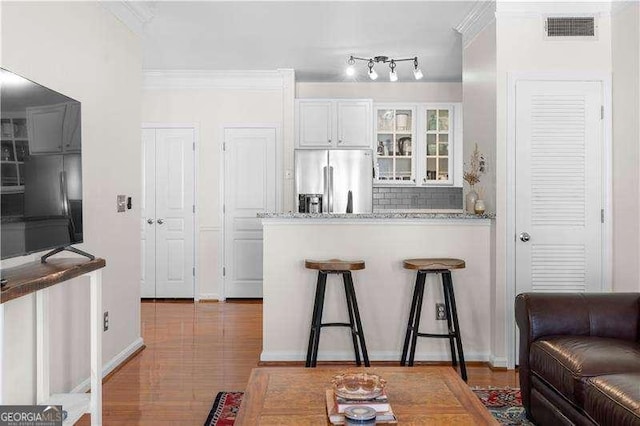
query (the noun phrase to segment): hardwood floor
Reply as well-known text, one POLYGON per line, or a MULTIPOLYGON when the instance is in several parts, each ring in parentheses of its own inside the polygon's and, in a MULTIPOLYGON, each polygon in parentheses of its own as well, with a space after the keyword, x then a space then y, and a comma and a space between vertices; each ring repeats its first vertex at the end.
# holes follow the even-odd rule
MULTIPOLYGON (((244 391, 252 368, 256 367, 259 361, 262 339, 262 304, 254 301, 235 301, 222 303, 195 303, 143 302, 141 308, 141 329, 146 348, 111 376, 103 385, 103 424, 108 425, 203 425, 218 391, 244 391)), ((517 386, 517 374, 513 371, 492 371, 487 366, 473 365, 468 366, 469 386, 517 386)), ((89 416, 85 415, 79 424, 89 425, 89 416)))

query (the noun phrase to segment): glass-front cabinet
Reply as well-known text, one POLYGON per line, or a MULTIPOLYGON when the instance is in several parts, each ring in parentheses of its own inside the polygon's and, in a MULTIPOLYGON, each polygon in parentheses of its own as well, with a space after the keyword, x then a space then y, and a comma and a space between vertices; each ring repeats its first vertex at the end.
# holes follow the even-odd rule
POLYGON ((415 182, 415 173, 413 151, 413 145, 415 138, 415 118, 416 112, 415 108, 395 108, 391 106, 376 108, 376 137, 375 141, 377 161, 377 180, 381 182, 415 182))
POLYGON ((8 113, 3 113, 3 118, 0 124, 1 147, 0 154, 0 160, 2 164, 1 171, 1 194, 10 193, 24 192, 24 163, 25 159, 29 154, 29 149, 27 135, 27 123, 25 117, 13 117, 8 113))
POLYGON ((449 181, 449 171, 450 167, 449 146, 450 109, 446 108, 434 108, 432 109, 426 109, 426 174, 423 179, 423 183, 430 183, 436 181, 449 181))
POLYGON ((423 186, 440 185, 449 185, 462 186, 462 171, 461 108, 460 104, 385 104, 374 104, 375 118, 376 184, 399 184, 423 186))

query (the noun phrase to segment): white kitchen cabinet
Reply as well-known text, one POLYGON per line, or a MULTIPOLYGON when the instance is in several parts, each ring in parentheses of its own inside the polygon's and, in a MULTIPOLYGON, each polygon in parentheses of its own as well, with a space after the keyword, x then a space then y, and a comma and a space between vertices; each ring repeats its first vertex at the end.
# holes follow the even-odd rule
POLYGON ((63 103, 61 104, 51 105, 39 107, 30 107, 26 109, 27 115, 27 123, 29 139, 29 149, 31 155, 67 153, 80 152, 81 135, 80 134, 80 103, 63 103))
POLYGON ((463 163, 462 158, 462 112, 460 103, 444 104, 424 104, 389 104, 381 103, 374 106, 376 121, 375 127, 376 153, 376 184, 402 184, 416 186, 433 186, 437 185, 462 186, 463 163))
POLYGON ((372 100, 306 99, 296 100, 296 140, 298 148, 371 148, 372 141, 371 126, 372 118, 371 114, 372 108, 372 100))

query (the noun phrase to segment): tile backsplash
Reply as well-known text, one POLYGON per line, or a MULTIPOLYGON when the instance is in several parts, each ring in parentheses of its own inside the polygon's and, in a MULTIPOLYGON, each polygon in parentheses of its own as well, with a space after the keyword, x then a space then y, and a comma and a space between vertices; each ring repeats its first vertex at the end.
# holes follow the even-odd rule
POLYGON ((373 211, 386 210, 447 209, 463 209, 463 192, 462 188, 456 187, 412 187, 408 188, 404 187, 373 187, 373 211))

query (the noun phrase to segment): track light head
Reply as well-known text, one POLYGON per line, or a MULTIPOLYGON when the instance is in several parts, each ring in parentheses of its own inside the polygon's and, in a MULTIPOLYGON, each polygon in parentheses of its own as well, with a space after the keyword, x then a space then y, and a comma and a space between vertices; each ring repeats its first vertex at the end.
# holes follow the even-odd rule
POLYGON ((351 56, 348 61, 348 67, 346 68, 346 72, 347 76, 354 76, 355 74, 355 66, 354 68, 355 62, 353 56, 351 56))
POLYGON ((419 80, 423 78, 423 74, 421 70, 418 67, 418 60, 416 56, 414 59, 414 68, 413 72, 414 74, 414 78, 417 80, 419 80))
POLYGON ((391 59, 389 67, 390 66, 389 79, 391 82, 395 82, 399 79, 398 78, 396 71, 395 72, 396 65, 394 60, 392 60, 391 59))
POLYGON ((376 72, 373 68, 374 64, 373 60, 370 59, 368 63, 368 69, 369 67, 368 75, 371 80, 375 80, 378 78, 378 74, 376 72))

